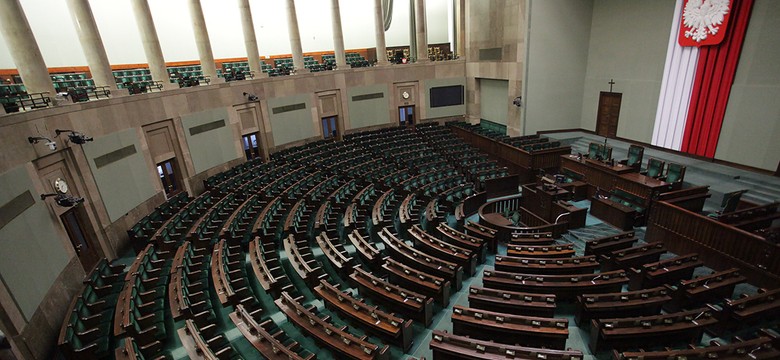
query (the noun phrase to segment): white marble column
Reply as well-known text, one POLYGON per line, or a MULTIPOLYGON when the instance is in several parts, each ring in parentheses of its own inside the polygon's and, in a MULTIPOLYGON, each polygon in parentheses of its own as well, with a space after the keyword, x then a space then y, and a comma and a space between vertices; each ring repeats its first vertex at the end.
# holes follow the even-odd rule
POLYGON ((260 65, 259 52, 257 40, 249 3, 249 0, 238 0, 238 4, 241 16, 242 26, 245 45, 250 70, 253 72, 255 77, 262 77, 264 74, 260 65))
POLYGON ((337 68, 342 69, 346 69, 347 67, 345 56, 345 51, 342 26, 340 12, 339 0, 331 0, 333 37, 335 58, 337 68))
POLYGON ((68 7, 78 35, 85 56, 93 79, 96 86, 107 86, 112 92, 117 90, 116 81, 113 75, 102 40, 93 15, 88 0, 68 0, 68 7))
POLYGON ((428 54, 427 29, 426 22, 425 0, 415 0, 415 11, 416 31, 417 53, 417 61, 422 62, 429 61, 428 54))
POLYGON ((157 33, 147 0, 131 0, 132 5, 147 61, 153 80, 160 81, 166 89, 178 88, 178 85, 171 83, 167 72, 165 63, 157 33))
POLYGON ((48 70, 19 0, 1 0, 0 5, 0 29, 10 51, 11 55, 28 93, 48 92, 52 99, 56 95, 48 70))
POLYGON ((304 65, 303 54, 300 35, 295 7, 294 0, 287 0, 288 31, 293 60, 293 65, 297 73, 303 73, 307 71, 304 65))
POLYGON ((216 71, 216 67, 204 16, 200 0, 189 0, 190 12, 193 30, 195 37, 196 44, 199 55, 202 71, 204 75, 209 77, 211 82, 214 83, 219 82, 216 71))
POLYGON ((384 26, 384 16, 382 4, 382 0, 374 0, 374 14, 375 26, 376 48, 376 53, 377 65, 387 65, 388 61, 386 47, 385 33, 384 26))

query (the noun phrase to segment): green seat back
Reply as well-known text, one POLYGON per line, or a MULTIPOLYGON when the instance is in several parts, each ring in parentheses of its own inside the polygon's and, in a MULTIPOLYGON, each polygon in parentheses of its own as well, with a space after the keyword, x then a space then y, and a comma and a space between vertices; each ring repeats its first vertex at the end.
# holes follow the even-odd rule
POLYGON ((679 164, 673 163, 669 163, 667 171, 667 176, 666 181, 670 183, 679 182, 677 181, 682 181, 683 176, 685 167, 679 164))
POLYGON ((655 178, 659 177, 662 174, 665 163, 662 161, 657 159, 651 158, 648 162, 647 176, 649 176, 655 178))

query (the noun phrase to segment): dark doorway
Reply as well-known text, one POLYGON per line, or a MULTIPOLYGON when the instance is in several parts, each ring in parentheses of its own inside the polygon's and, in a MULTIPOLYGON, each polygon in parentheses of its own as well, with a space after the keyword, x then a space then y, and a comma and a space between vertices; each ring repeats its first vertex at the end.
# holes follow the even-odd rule
POLYGON ((321 118, 322 123, 322 127, 323 135, 324 139, 335 138, 337 139, 339 134, 337 124, 337 116, 332 116, 328 117, 321 118))
POLYGON ((84 221, 83 206, 76 206, 63 213, 60 218, 65 228, 69 238, 85 271, 92 269, 99 259, 96 248, 93 244, 93 238, 87 230, 86 222, 84 221))
POLYGON ((415 121, 414 110, 415 106, 403 106, 399 108, 399 124, 402 126, 413 126, 415 121))
POLYGON ((157 170, 161 180, 165 193, 169 196, 176 193, 180 192, 180 187, 177 176, 177 170, 174 157, 161 163, 157 164, 157 170))
POLYGON ((606 92, 601 92, 600 95, 598 108, 596 133, 601 136, 608 137, 615 137, 617 132, 618 123, 622 97, 622 93, 606 92))
POLYGON ((261 153, 259 144, 258 139, 258 133, 250 133, 252 134, 242 135, 242 143, 245 154, 247 160, 250 160, 261 157, 261 153))

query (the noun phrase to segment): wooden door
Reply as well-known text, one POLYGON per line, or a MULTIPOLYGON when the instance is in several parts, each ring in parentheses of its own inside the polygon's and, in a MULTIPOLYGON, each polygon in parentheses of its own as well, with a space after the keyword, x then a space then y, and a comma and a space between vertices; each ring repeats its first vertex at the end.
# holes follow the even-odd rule
POLYGON ((99 258, 92 236, 89 232, 89 228, 86 226, 85 217, 83 206, 79 205, 71 208, 59 216, 64 226, 68 236, 76 252, 83 267, 87 272, 95 266, 99 258))
POLYGON ((599 100, 596 131, 598 135, 608 137, 615 137, 617 132, 620 109, 622 98, 622 93, 606 92, 601 92, 599 100))

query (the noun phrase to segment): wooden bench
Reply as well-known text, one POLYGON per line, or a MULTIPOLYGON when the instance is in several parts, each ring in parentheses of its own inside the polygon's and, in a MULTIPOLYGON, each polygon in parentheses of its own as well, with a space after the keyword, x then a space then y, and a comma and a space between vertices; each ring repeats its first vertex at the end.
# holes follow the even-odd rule
POLYGON ((672 258, 653 263, 643 265, 641 268, 633 268, 629 271, 631 280, 629 284, 629 290, 638 290, 644 288, 649 288, 667 284, 675 284, 681 280, 690 279, 695 269, 696 268, 703 265, 697 254, 693 253, 672 258))
POLYGON ((472 250, 445 242, 422 230, 419 225, 414 225, 408 231, 411 236, 414 243, 415 247, 431 255, 460 265, 469 276, 474 275, 476 271, 477 261, 477 256, 472 250))
POLYGON ((327 273, 322 269, 321 265, 314 257, 305 240, 300 241, 295 239, 293 235, 289 235, 283 239, 284 247, 287 257, 295 271, 310 287, 316 286, 321 278, 327 277, 327 273))
POLYGON ((444 307, 448 306, 451 287, 450 281, 415 269, 396 261, 389 257, 385 257, 382 268, 389 276, 391 281, 414 291, 433 298, 437 301, 444 307))
POLYGON ((617 292, 621 290, 623 285, 627 284, 629 280, 625 271, 619 271, 605 272, 598 274, 543 275, 511 273, 491 270, 483 270, 483 282, 484 286, 498 289, 556 295, 557 300, 571 301, 581 294, 617 292))
POLYGON ((492 253, 496 253, 497 249, 497 230, 488 227, 474 222, 467 221, 464 225, 464 229, 466 234, 474 236, 483 239, 487 244, 489 249, 492 253))
POLYGON ((654 242, 647 244, 643 244, 633 247, 614 251, 607 254, 601 255, 600 260, 603 270, 607 271, 615 269, 623 269, 627 270, 633 267, 640 267, 645 264, 659 261, 661 255, 667 251, 662 242, 654 242))
POLYGON ((606 236, 585 241, 585 255, 602 255, 613 251, 631 247, 636 240, 634 231, 629 231, 613 235, 606 236))
POLYGON ((323 232, 315 237, 317 243, 334 268, 341 274, 350 274, 355 263, 354 259, 347 253, 342 244, 332 241, 327 232, 323 232))
POLYGON ((375 276, 359 267, 355 267, 353 272, 349 277, 364 297, 369 297, 381 303, 387 307, 420 322, 425 326, 429 326, 432 320, 433 312, 433 298, 412 291, 375 276))
POLYGON ((742 295, 737 299, 727 299, 723 305, 724 324, 726 328, 732 328, 780 318, 780 288, 771 290, 760 289, 758 293, 750 295, 742 295))
POLYGON ((540 294, 517 292, 489 288, 477 287, 472 286, 469 290, 469 306, 473 308, 496 311, 505 313, 549 318, 553 317, 556 308, 555 295, 551 294, 540 294))
POLYGON ((314 288, 314 292, 328 307, 336 309, 339 314, 351 319, 362 328, 367 330, 393 342, 401 347, 404 351, 408 351, 412 344, 412 320, 405 320, 393 314, 387 313, 375 306, 366 304, 363 300, 356 299, 349 292, 345 292, 325 280, 321 280, 319 285, 314 288))
POLYGON ((381 346, 368 342, 366 337, 358 337, 349 332, 346 326, 338 327, 331 322, 329 316, 319 317, 313 306, 305 307, 296 299, 286 292, 282 292, 280 297, 274 302, 292 323, 296 325, 303 333, 317 340, 322 345, 340 356, 350 359, 378 359, 382 360, 389 359, 389 345, 381 346))
POLYGON ((223 239, 215 245, 211 258, 211 267, 212 281, 218 297, 220 301, 223 305, 233 304, 233 305, 253 300, 254 296, 249 287, 245 272, 245 257, 238 244, 232 247, 234 253, 231 253, 231 247, 226 244, 226 240, 223 239))
POLYGON ((711 274, 695 278, 691 280, 681 280, 674 295, 674 301, 668 303, 664 310, 669 311, 674 311, 691 306, 698 306, 704 303, 714 303, 722 301, 724 299, 731 299, 732 295, 737 284, 745 282, 746 278, 740 274, 739 270, 735 268, 731 268, 723 271, 714 272, 711 274))
POLYGON ((561 245, 513 245, 511 244, 507 245, 507 255, 511 256, 527 258, 559 258, 572 257, 575 253, 572 243, 569 244, 561 245))
POLYGON ((385 227, 378 234, 385 245, 386 251, 395 259, 410 267, 437 277, 444 279, 457 290, 460 289, 463 275, 463 271, 462 267, 455 263, 444 260, 421 251, 400 240, 385 227))
POLYGON ((552 245, 555 240, 552 232, 527 233, 512 232, 510 235, 509 244, 516 245, 552 245))
POLYGON ((275 291, 279 289, 282 280, 286 279, 286 275, 280 264, 277 253, 274 245, 267 249, 268 244, 259 237, 255 237, 249 244, 249 250, 250 260, 255 276, 264 290, 268 292, 275 291))
POLYGON ((660 313, 663 305, 672 300, 672 296, 673 290, 665 286, 650 289, 634 291, 596 294, 585 294, 577 296, 577 300, 575 308, 575 322, 581 326, 589 324, 591 319, 596 318, 616 318, 655 315, 660 313))
POLYGON ((449 226, 445 223, 441 223, 435 228, 440 235, 440 239, 454 245, 469 249, 478 254, 480 263, 485 261, 486 259, 487 248, 485 240, 459 231, 449 226))
POLYGON ((361 235, 359 231, 355 229, 351 232, 347 234, 347 237, 356 249, 360 258, 369 266, 374 265, 378 265, 381 259, 381 254, 379 250, 371 243, 367 239, 361 235))
POLYGON ((438 330, 434 330, 429 346, 433 353, 433 359, 462 360, 493 359, 515 359, 519 360, 532 359, 563 360, 580 360, 584 359, 582 352, 577 350, 559 350, 501 344, 497 342, 480 340, 452 334, 438 330))
POLYGON ((722 344, 714 340, 710 341, 709 346, 699 347, 696 345, 689 345, 689 348, 676 350, 672 349, 659 350, 655 351, 641 351, 620 352, 614 349, 613 354, 613 360, 657 360, 680 359, 742 359, 746 360, 765 359, 767 360, 780 358, 780 340, 775 333, 763 329, 759 331, 759 336, 752 339, 744 340, 736 336, 731 344, 722 344))
POLYGON ((595 256, 590 256, 567 258, 529 258, 510 256, 503 256, 497 255, 495 258, 495 269, 499 271, 524 273, 529 274, 583 274, 592 273, 601 267, 595 256))
POLYGON ((260 309, 251 311, 242 305, 237 305, 234 312, 230 313, 230 318, 242 334, 263 357, 270 360, 312 360, 316 359, 316 355, 305 350, 297 341, 293 341, 288 338, 283 331, 277 328, 273 321, 270 318, 258 323, 257 314, 262 311, 260 309))
POLYGON ((596 353, 604 349, 615 349, 620 350, 637 347, 668 346, 677 343, 700 343, 704 329, 714 325, 718 322, 716 316, 717 310, 707 307, 687 311, 660 315, 626 318, 592 319, 591 324, 589 347, 592 352, 596 353))
POLYGON ((191 320, 186 320, 185 325, 177 331, 183 347, 186 351, 190 359, 201 360, 217 360, 234 359, 238 358, 238 354, 225 337, 221 334, 217 333, 217 329, 215 324, 199 327, 191 320))
POLYGON ((535 346, 563 350, 569 334, 568 327, 568 319, 562 319, 534 317, 501 313, 477 309, 468 308, 456 305, 453 309, 452 316, 453 334, 468 336, 482 340, 507 341, 526 346, 535 346))

